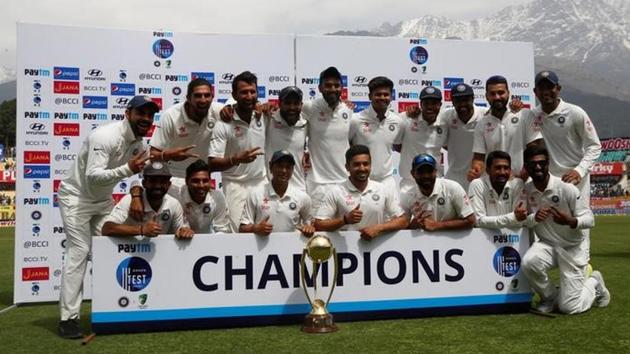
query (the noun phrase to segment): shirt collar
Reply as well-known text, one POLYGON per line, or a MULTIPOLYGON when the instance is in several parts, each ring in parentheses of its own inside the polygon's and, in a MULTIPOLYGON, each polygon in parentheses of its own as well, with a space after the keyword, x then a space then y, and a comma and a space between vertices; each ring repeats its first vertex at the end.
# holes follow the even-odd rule
POLYGON ((275 122, 279 123, 283 126, 292 127, 301 127, 307 124, 307 122, 304 118, 302 113, 300 113, 300 116, 296 123, 292 126, 288 126, 290 125, 284 120, 280 114, 279 110, 272 114, 271 119, 275 122))
POLYGON ((369 178, 368 183, 364 191, 360 191, 353 183, 348 179, 344 182, 345 184, 347 189, 351 192, 359 193, 363 195, 372 191, 374 184, 374 182, 370 179, 369 178))

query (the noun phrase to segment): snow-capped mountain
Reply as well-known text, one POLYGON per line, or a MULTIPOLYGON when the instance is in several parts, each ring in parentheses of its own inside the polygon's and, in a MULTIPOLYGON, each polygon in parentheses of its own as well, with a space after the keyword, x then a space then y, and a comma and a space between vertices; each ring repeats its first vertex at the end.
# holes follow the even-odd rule
MULTIPOLYGON (((571 86, 585 91, 630 102, 630 0, 536 0, 522 5, 508 7, 482 18, 466 21, 454 20, 444 17, 428 15, 394 24, 386 23, 368 33, 373 35, 441 39, 451 38, 506 41, 525 41, 534 43, 537 67, 556 69, 563 80, 571 86)), ((354 34, 345 31, 337 34, 354 34)))
POLYGON ((16 75, 15 71, 4 66, 0 65, 0 84, 10 81, 12 81, 16 79, 16 75))

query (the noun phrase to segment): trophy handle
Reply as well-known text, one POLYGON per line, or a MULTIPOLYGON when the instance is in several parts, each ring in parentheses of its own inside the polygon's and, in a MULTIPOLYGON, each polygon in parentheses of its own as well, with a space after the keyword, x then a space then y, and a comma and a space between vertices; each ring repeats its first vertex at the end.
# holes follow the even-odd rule
POLYGON ((301 258, 301 275, 302 286, 304 290, 307 299, 312 308, 313 304, 313 303, 308 293, 306 283, 306 270, 305 259, 307 254, 307 250, 303 248, 303 252, 301 258))
POLYGON ((337 279, 338 271, 338 262, 336 248, 332 247, 332 253, 334 264, 334 272, 332 285, 328 298, 326 302, 326 306, 327 308, 335 288, 337 279))

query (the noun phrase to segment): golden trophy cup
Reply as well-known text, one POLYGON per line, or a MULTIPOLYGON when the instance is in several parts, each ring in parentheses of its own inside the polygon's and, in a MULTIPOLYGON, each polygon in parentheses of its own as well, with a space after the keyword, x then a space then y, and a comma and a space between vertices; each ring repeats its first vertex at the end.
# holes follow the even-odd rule
POLYGON ((308 242, 302 253, 301 262, 301 279, 305 294, 311 306, 311 311, 305 318, 304 322, 301 328, 302 331, 308 333, 328 333, 337 331, 338 329, 333 320, 333 316, 326 310, 329 303, 336 284, 338 269, 337 253, 329 238, 321 234, 319 235, 314 235, 308 242), (322 299, 317 298, 317 279, 318 271, 322 263, 326 262, 332 256, 334 260, 334 273, 332 285, 327 299, 325 303, 322 299), (313 261, 313 273, 312 277, 314 290, 313 298, 310 298, 306 282, 306 255, 313 261))

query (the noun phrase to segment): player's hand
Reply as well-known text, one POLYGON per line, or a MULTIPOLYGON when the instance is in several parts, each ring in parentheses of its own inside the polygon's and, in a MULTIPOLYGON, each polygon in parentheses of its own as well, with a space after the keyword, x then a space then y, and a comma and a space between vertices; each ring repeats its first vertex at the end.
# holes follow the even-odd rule
POLYGON ((267 117, 271 116, 274 112, 278 110, 279 108, 276 104, 269 102, 262 104, 261 107, 262 114, 266 117, 267 117))
POLYGON ((428 217, 424 218, 422 223, 423 225, 423 229, 427 231, 434 231, 439 230, 441 226, 441 222, 435 220, 431 217, 428 217))
POLYGON ((365 227, 359 230, 360 234, 360 236, 363 240, 370 241, 373 239, 377 237, 381 234, 381 230, 380 225, 376 224, 378 225, 373 225, 365 227))
POLYGON ((350 110, 354 111, 355 107, 356 109, 356 104, 353 102, 349 100, 345 99, 346 100, 342 100, 342 103, 346 105, 350 110))
POLYGON ((175 234, 175 237, 179 239, 192 239, 194 235, 194 231, 190 228, 186 227, 182 227, 178 229, 175 234))
POLYGON ((576 185, 577 185, 581 182, 582 178, 579 173, 575 170, 571 170, 562 175, 562 180, 563 182, 570 183, 576 185))
POLYGON ((145 156, 145 152, 144 150, 135 155, 128 161, 128 165, 131 170, 135 173, 138 173, 144 169, 146 161, 150 159, 149 155, 145 156))
POLYGON ((577 219, 574 217, 568 214, 561 211, 555 207, 551 207, 550 210, 552 216, 555 223, 562 225, 567 225, 573 228, 577 227, 577 219))
POLYGON ((163 161, 170 161, 168 160, 180 161, 184 160, 188 158, 199 158, 199 155, 195 153, 191 153, 190 150, 196 147, 198 145, 188 145, 190 146, 176 148, 153 154, 150 159, 159 161, 163 159, 163 161))
POLYGON ((268 222, 270 218, 270 216, 268 216, 259 223, 255 225, 254 226, 254 230, 253 230, 255 234, 267 236, 271 233, 273 229, 273 225, 268 222))
POLYGON ((304 172, 306 172, 310 171, 311 167, 310 154, 308 151, 305 151, 302 160, 302 164, 304 172))
POLYGON ((232 105, 226 105, 221 109, 220 113, 220 117, 223 122, 228 123, 232 121, 233 119, 234 113, 234 109, 232 105))
POLYGON ((516 97, 513 97, 509 104, 510 111, 513 113, 517 113, 521 110, 523 109, 524 105, 520 98, 516 97))
POLYGON ((305 225, 298 226, 297 228, 303 235, 307 237, 311 237, 315 232, 316 230, 314 226, 309 224, 305 224, 305 225))
POLYGON ((467 174, 467 177, 468 181, 472 181, 473 180, 481 177, 481 170, 479 167, 475 166, 474 166, 470 168, 467 174))
POLYGON ((129 216, 134 220, 140 222, 142 222, 144 218, 144 205, 143 198, 141 197, 132 197, 132 198, 129 211, 129 216))
POLYGON ((155 237, 162 233, 162 229, 160 224, 157 221, 157 217, 156 215, 153 219, 145 223, 142 227, 144 235, 144 236, 149 237, 155 237))
POLYGON ((249 163, 253 162, 256 158, 257 156, 262 155, 264 154, 261 149, 260 147, 254 147, 254 148, 242 151, 237 154, 233 159, 236 164, 245 163, 249 163))
POLYGON ((527 210, 524 205, 524 203, 521 199, 518 204, 514 211, 515 216, 518 222, 519 221, 524 221, 527 217, 527 210))
POLYGON ((535 215, 535 221, 537 222, 541 222, 545 220, 550 214, 551 216, 551 209, 547 207, 546 207, 538 210, 535 215))
POLYGON ((409 118, 413 118, 414 119, 419 117, 421 113, 421 109, 419 106, 415 105, 411 105, 406 107, 406 113, 409 118))
POLYGON ((343 218, 346 224, 355 224, 361 221, 363 213, 360 209, 360 202, 356 207, 349 212, 345 214, 343 218))

